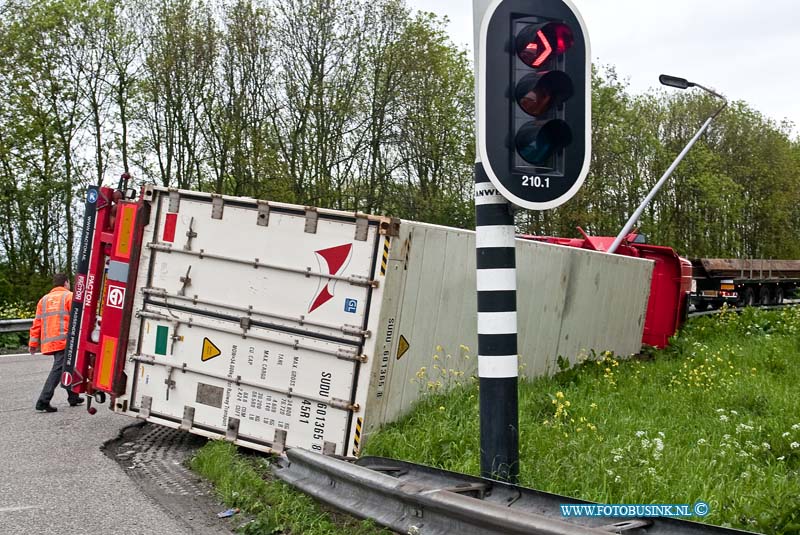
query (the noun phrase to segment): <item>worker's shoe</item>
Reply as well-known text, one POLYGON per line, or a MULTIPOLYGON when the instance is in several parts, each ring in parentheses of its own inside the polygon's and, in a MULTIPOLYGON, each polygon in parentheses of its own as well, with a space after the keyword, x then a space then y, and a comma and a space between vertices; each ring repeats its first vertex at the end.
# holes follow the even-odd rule
POLYGON ((50 403, 45 403, 37 402, 35 407, 37 411, 41 411, 49 413, 56 412, 57 412, 57 408, 53 407, 50 403))
POLYGON ((84 403, 84 399, 82 398, 78 398, 74 400, 69 400, 68 402, 71 407, 73 407, 81 405, 84 403))

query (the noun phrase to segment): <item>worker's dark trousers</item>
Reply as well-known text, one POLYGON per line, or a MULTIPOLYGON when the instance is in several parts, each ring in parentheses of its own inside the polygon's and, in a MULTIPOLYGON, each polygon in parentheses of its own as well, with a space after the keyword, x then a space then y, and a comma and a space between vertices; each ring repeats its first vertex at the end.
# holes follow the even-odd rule
MULTIPOLYGON (((59 385, 65 360, 65 351, 62 350, 52 354, 53 358, 53 365, 44 385, 43 389, 39 397, 37 404, 48 404, 52 399, 54 395, 56 387, 59 385)), ((74 402, 79 400, 80 396, 68 389, 68 400, 74 402)))

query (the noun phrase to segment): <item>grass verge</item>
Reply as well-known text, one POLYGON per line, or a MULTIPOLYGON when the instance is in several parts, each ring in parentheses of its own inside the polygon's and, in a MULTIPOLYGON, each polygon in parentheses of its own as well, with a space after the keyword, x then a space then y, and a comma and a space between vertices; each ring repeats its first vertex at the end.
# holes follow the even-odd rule
POLYGON ((324 508, 307 495, 301 493, 279 480, 274 480, 269 470, 269 459, 239 454, 235 445, 220 441, 212 441, 199 450, 189 463, 192 469, 212 482, 217 492, 227 506, 239 508, 243 514, 252 519, 239 528, 239 532, 248 535, 269 535, 273 534, 300 535, 370 535, 389 532, 379 529, 370 521, 359 521, 348 516, 324 508))
MULTIPOLYGON (((608 353, 585 356, 576 367, 565 365, 555 376, 520 382, 520 484, 601 503, 693 503, 700 500, 710 503, 711 513, 700 521, 769 533, 800 534, 800 307, 775 311, 746 310, 741 316, 724 310, 719 316, 692 319, 668 348, 641 359, 621 360, 608 353)), ((365 454, 387 456, 472 474, 479 474, 478 386, 474 380, 446 392, 434 392, 424 398, 407 417, 369 437, 365 454)), ((430 388, 439 379, 426 377, 427 368, 417 375, 430 388)))

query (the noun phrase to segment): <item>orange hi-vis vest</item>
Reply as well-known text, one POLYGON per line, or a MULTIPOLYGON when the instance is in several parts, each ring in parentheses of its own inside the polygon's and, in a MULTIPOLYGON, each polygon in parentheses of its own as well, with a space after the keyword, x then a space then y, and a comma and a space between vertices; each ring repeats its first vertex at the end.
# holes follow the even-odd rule
POLYGON ((41 348, 41 353, 49 354, 64 350, 66 346, 67 331, 69 323, 69 318, 72 301, 73 293, 62 286, 52 288, 50 292, 40 299, 37 306, 36 315, 30 330, 29 347, 33 349, 41 348))

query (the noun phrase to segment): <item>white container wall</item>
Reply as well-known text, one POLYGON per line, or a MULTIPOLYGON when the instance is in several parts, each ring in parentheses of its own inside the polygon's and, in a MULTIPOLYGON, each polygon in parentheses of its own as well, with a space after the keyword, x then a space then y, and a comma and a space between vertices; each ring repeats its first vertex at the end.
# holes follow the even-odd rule
MULTIPOLYGON (((399 279, 391 282, 400 290, 387 290, 384 295, 397 294, 397 309, 385 305, 386 315, 380 324, 393 326, 384 338, 393 339, 383 366, 375 370, 366 416, 368 433, 404 414, 421 393, 440 382, 464 381, 477 372, 477 304, 474 232, 404 221, 400 224, 400 236, 394 239, 389 258, 390 275, 399 279)), ((517 239, 516 245, 518 328, 519 332, 520 376, 533 377, 555 372, 559 355, 576 363, 580 357, 608 350, 624 357, 640 351, 652 269, 651 261, 517 239)))

